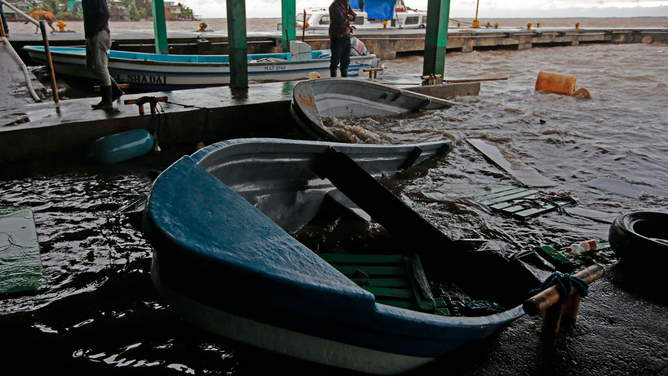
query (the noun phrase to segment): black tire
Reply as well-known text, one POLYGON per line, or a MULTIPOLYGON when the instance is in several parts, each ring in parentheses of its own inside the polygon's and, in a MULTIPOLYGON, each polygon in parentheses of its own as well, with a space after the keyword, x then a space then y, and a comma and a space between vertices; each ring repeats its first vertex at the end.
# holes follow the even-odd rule
POLYGON ((654 261, 668 261, 668 213, 648 212, 636 212, 623 215, 615 219, 610 228, 609 235, 609 241, 612 249, 616 254, 625 259, 645 262, 654 261))

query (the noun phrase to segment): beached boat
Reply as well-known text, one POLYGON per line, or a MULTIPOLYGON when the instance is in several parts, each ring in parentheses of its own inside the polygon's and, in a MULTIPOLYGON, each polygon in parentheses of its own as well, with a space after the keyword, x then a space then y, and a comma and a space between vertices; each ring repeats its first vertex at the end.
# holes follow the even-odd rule
MULTIPOLYGON (((111 50, 108 66, 110 73, 118 83, 129 83, 133 89, 148 90, 173 90, 228 85, 230 81, 230 72, 229 55, 170 55, 130 52, 111 50)), ((307 79, 310 72, 317 72, 323 77, 329 77, 330 51, 326 50, 311 51, 307 53, 294 53, 248 54, 248 79, 255 81, 285 81, 307 79)), ((85 48, 50 47, 55 72, 60 75, 89 79, 96 79, 85 66, 85 48)), ((350 76, 357 76, 362 68, 369 68, 378 62, 374 54, 363 56, 351 56, 351 64, 348 71, 350 76)), ((44 48, 40 46, 27 46, 23 47, 37 64, 46 64, 44 48)))
POLYGON ((310 134, 318 139, 334 141, 340 141, 338 137, 328 130, 324 123, 323 118, 333 117, 340 118, 355 118, 373 116, 395 116, 410 112, 448 108, 456 104, 449 101, 368 81, 337 79, 332 78, 307 81, 298 83, 294 88, 291 109, 291 113, 301 127, 310 134))
MULTIPOLYGON (((272 139, 239 139, 214 144, 182 158, 164 171, 154 182, 144 215, 144 233, 154 249, 151 276, 156 288, 175 310, 189 322, 230 339, 300 359, 371 373, 392 374, 418 367, 468 342, 491 334, 524 314, 520 305, 525 293, 508 308, 496 313, 476 317, 448 316, 447 307, 428 297, 426 280, 417 281, 423 288, 417 297, 427 296, 425 311, 416 311, 401 305, 387 304, 375 293, 388 287, 373 285, 362 270, 349 279, 341 258, 355 256, 330 253, 321 257, 288 234, 303 226, 315 216, 328 197, 351 208, 342 191, 359 205, 355 192, 372 195, 371 201, 382 195, 358 176, 360 172, 374 182, 373 176, 390 174, 448 150, 451 141, 399 146, 346 144, 272 139), (348 180, 353 189, 337 182, 348 180)), ((425 247, 424 254, 446 255, 447 261, 437 267, 492 287, 500 286, 498 270, 506 271, 504 291, 518 291, 512 281, 520 273, 492 262, 487 251, 457 251, 455 242, 446 241, 438 246, 425 247)), ((408 237, 414 237, 413 245, 422 247, 423 236, 408 228, 408 237)), ((375 208, 381 211, 390 207, 393 215, 396 206, 382 204, 375 208)), ((419 259, 410 258, 411 269, 418 270, 419 259)), ((375 209, 362 205, 375 218, 375 209)), ((360 267, 370 274, 377 268, 360 267)), ((412 227, 412 219, 399 227, 412 227)), ((397 213, 396 220, 401 221, 404 213, 397 213)), ((392 228, 391 219, 382 226, 392 228)), ((381 278, 376 282, 383 283, 391 279, 381 278)), ((414 275, 406 269, 403 276, 414 275)))
MULTIPOLYGON (((350 5, 354 10, 357 15, 356 20, 350 24, 357 29, 394 29, 425 28, 427 23, 427 12, 422 10, 412 9, 406 6, 403 0, 376 0, 372 1, 354 0, 350 0, 350 5)), ((304 28, 304 22, 308 23, 307 29, 328 29, 330 22, 327 8, 318 8, 312 7, 305 9, 304 13, 297 15, 297 23, 299 28, 304 28)))

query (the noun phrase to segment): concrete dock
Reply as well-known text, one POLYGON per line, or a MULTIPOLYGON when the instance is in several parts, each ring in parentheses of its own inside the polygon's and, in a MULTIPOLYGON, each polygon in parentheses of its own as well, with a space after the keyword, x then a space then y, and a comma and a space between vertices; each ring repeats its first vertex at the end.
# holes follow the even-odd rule
POLYGON ((247 90, 235 91, 228 87, 126 95, 122 96, 121 101, 149 97, 167 97, 167 101, 156 104, 156 113, 152 116, 149 103, 144 104, 145 114, 140 114, 138 106, 133 104, 115 103, 112 111, 92 110, 91 105, 99 102, 99 98, 62 100, 57 104, 47 98, 41 103, 27 104, 14 97, 4 97, 0 102, 0 116, 3 120, 0 126, 0 162, 29 161, 64 154, 85 154, 92 142, 98 138, 128 130, 142 128, 157 134, 158 142, 161 146, 182 145, 195 145, 200 142, 207 144, 225 139, 241 137, 286 137, 294 132, 293 138, 299 138, 298 129, 290 115, 289 108, 294 82, 254 85, 247 90))

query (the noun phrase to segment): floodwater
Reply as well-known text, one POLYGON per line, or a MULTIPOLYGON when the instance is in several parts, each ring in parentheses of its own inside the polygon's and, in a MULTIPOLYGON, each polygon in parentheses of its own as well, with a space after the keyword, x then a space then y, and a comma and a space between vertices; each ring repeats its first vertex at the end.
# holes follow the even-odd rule
MULTIPOLYGON (((354 122, 340 121, 340 128, 363 143, 396 143, 456 139, 452 152, 387 182, 393 191, 452 238, 484 238, 504 241, 512 253, 545 244, 564 245, 587 238, 607 238, 608 224, 552 212, 522 222, 493 212, 469 198, 487 188, 514 184, 510 176, 488 162, 464 140, 477 137, 499 148, 508 159, 525 163, 558 184, 549 190, 569 192, 583 207, 616 214, 638 211, 666 211, 668 197, 648 195, 632 199, 583 185, 599 176, 668 191, 668 123, 665 105, 668 101, 668 45, 662 44, 590 45, 571 47, 537 48, 521 51, 493 51, 447 54, 445 75, 449 78, 504 78, 508 80, 482 82, 480 96, 454 98, 458 104, 450 109, 393 119, 364 119, 354 122), (591 90, 594 98, 586 99, 534 92, 535 81, 540 70, 577 75, 577 85, 591 90)), ((0 297, 1 359, 4 366, 22 372, 66 372, 70 374, 225 374, 238 375, 271 374, 282 371, 299 374, 344 372, 319 368, 234 345, 191 327, 174 314, 156 293, 149 278, 151 250, 140 232, 117 210, 150 188, 154 169, 165 168, 177 155, 149 156, 111 166, 101 166, 86 160, 51 161, 23 166, 3 166, 0 170, 0 205, 23 205, 33 208, 45 274, 42 287, 33 294, 0 297)), ((421 374, 441 374, 448 370, 471 375, 494 374, 620 374, 663 375, 668 363, 668 311, 666 297, 650 298, 621 289, 608 279, 592 284, 591 301, 600 303, 597 309, 584 300, 577 329, 563 333, 562 340, 550 346, 536 340, 540 318, 523 318, 489 340, 482 341, 436 368, 424 370, 421 374)), ((386 62, 386 81, 417 82, 423 58, 412 56, 386 62)), ((651 20, 665 27, 666 19, 638 19, 642 28, 651 20)), ((628 20, 612 19, 605 26, 618 27, 628 20)), ((264 30, 272 30, 274 19, 264 21, 264 30)), ((605 23, 596 19, 584 19, 580 25, 590 22, 605 23)))

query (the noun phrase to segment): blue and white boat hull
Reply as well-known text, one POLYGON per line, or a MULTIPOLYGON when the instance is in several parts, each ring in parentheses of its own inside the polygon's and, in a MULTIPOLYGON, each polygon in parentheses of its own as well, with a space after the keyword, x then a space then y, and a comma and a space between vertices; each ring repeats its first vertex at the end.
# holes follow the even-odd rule
MULTIPOLYGON (((108 68, 110 73, 116 82, 130 84, 133 88, 145 90, 174 90, 228 85, 230 81, 230 67, 228 55, 163 55, 118 51, 111 50, 108 68)), ((330 59, 317 57, 326 55, 325 51, 312 51, 313 59, 305 60, 290 60, 290 53, 264 54, 248 55, 248 80, 265 82, 274 81, 287 81, 308 79, 311 72, 317 72, 322 77, 329 77, 329 69, 330 59)), ((86 67, 84 48, 50 47, 55 72, 60 75, 93 79, 97 79, 86 67)), ((351 64, 349 68, 349 76, 353 77, 358 76, 362 68, 371 68, 376 55, 366 56, 351 56, 351 64)), ((46 64, 44 48, 39 46, 27 46, 23 47, 37 64, 46 64)))
POLYGON ((321 155, 331 147, 347 155, 372 175, 388 174, 401 168, 419 146, 421 153, 413 163, 419 163, 448 149, 451 141, 404 146, 359 145, 268 139, 245 139, 217 143, 179 160, 161 174, 154 183, 144 215, 144 232, 154 249, 151 277, 156 287, 175 310, 191 323, 227 338, 290 356, 323 364, 370 373, 389 374, 404 372, 429 362, 472 340, 486 337, 524 314, 521 306, 494 315, 479 317, 442 316, 399 308, 377 303, 374 295, 363 289, 286 232, 300 227, 315 215, 326 194, 336 188, 326 179, 320 179, 314 171, 321 155))

